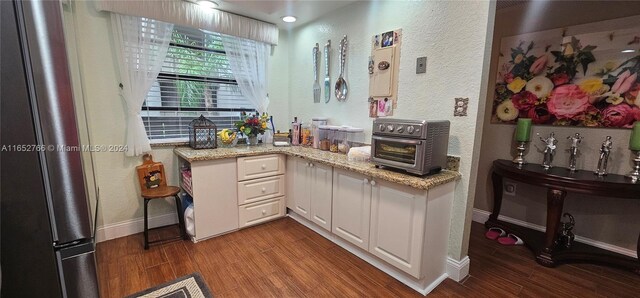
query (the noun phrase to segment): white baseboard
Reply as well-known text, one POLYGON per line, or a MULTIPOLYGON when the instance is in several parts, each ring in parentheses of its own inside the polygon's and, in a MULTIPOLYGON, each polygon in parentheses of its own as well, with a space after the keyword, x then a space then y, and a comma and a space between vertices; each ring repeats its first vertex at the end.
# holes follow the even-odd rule
MULTIPOLYGON (((624 255, 635 258, 637 258, 637 252, 633 250, 617 246, 603 242, 579 236, 576 236, 574 240, 583 243, 606 250, 624 255)), ((501 215, 499 215, 498 219, 507 222, 519 225, 525 227, 544 232, 547 229, 543 226, 508 217, 501 215)), ((474 208, 473 212, 472 221, 484 224, 488 219, 491 213, 490 212, 474 208)))
POLYGON ((302 217, 294 212, 288 212, 288 216, 310 229, 345 249, 356 256, 372 265, 399 281, 423 295, 427 295, 437 286, 448 277, 447 273, 444 273, 430 283, 425 285, 425 282, 421 280, 417 280, 374 256, 337 236, 302 217))
POLYGON ((447 265, 446 269, 448 277, 455 281, 459 282, 468 276, 469 272, 470 264, 470 260, 468 256, 466 256, 459 261, 449 257, 448 257, 447 261, 447 265))
MULTIPOLYGON (((144 218, 138 218, 134 219, 112 224, 102 226, 97 229, 96 234, 96 242, 100 242, 131 235, 138 233, 143 232, 144 228, 144 218)), ((173 224, 178 222, 175 212, 167 214, 149 217, 149 228, 173 224)))

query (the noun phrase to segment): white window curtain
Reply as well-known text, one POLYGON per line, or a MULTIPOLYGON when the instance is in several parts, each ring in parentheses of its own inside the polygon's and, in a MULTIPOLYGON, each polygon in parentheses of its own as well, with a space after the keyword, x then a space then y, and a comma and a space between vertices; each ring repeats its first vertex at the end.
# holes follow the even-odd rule
POLYGON ((278 45, 279 30, 275 24, 265 22, 223 11, 215 9, 204 9, 193 1, 169 0, 137 0, 133 1, 115 0, 95 0, 94 2, 98 11, 107 11, 115 13, 130 15, 141 16, 181 26, 199 28, 205 30, 258 41, 274 45, 278 45))
POLYGON ((142 118, 140 113, 147 94, 161 69, 168 50, 173 28, 173 24, 166 23, 150 19, 112 13, 111 18, 115 42, 119 45, 116 55, 119 62, 120 84, 121 95, 126 104, 126 118, 127 124, 126 141, 127 147, 126 156, 138 156, 151 151, 150 142, 147 136, 142 118))
POLYGON ((226 35, 222 35, 223 44, 229 64, 242 95, 246 97, 256 110, 261 114, 267 111, 269 101, 267 91, 267 66, 270 49, 270 45, 257 41, 226 35))

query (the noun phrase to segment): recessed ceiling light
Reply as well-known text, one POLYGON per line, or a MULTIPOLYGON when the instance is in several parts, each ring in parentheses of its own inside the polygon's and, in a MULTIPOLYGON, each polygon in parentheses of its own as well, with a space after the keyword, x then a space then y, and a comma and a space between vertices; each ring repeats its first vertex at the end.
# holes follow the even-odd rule
POLYGON ((294 16, 286 16, 282 17, 282 19, 284 22, 291 23, 296 21, 298 19, 294 16))
POLYGON ((212 9, 218 7, 218 5, 216 2, 209 0, 198 0, 197 3, 199 5, 202 7, 212 9))
POLYGON ((625 49, 627 50, 623 50, 620 52, 625 53, 632 53, 636 51, 632 49, 625 49))

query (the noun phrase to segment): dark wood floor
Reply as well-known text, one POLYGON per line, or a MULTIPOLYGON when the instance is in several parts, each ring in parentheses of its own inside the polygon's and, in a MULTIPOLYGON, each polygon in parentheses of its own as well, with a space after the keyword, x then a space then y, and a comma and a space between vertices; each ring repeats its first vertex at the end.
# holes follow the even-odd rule
MULTIPOLYGON (((143 250, 141 234, 121 238, 99 243, 97 248, 101 297, 122 297, 193 272, 200 272, 216 297, 306 297, 349 296, 398 297, 421 296, 384 273, 291 219, 286 218, 195 244, 188 241, 176 242, 153 247, 147 251, 143 250)), ((553 269, 537 265, 528 249, 522 247, 505 247, 484 238, 484 226, 474 223, 472 227, 469 253, 471 260, 471 275, 460 284, 447 279, 431 293, 436 297, 638 297, 640 290, 640 277, 631 273, 593 265, 564 265, 553 269)), ((153 239, 173 231, 159 231, 152 234, 153 239)))

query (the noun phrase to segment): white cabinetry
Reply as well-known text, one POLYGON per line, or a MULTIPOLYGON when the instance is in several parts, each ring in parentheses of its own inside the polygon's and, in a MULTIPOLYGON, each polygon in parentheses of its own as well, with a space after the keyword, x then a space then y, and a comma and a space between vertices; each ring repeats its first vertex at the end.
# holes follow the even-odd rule
MULTIPOLYGON (((238 226, 241 228, 250 226, 281 217, 285 215, 284 181, 285 165, 285 161, 282 155, 273 154, 269 155, 246 157, 241 157, 237 159, 237 185, 238 191, 237 202, 238 226)), ((229 175, 230 173, 221 172, 221 175, 229 175)))
POLYGON ((307 161, 301 158, 289 157, 287 160, 287 171, 289 191, 287 207, 299 215, 309 220, 330 231, 331 227, 332 212, 331 208, 332 204, 332 176, 333 168, 328 166, 307 161))
POLYGON ((331 232, 332 216, 332 177, 333 167, 310 162, 310 174, 311 179, 310 184, 310 220, 327 230, 331 232))
POLYGON ((288 207, 295 212, 307 219, 311 219, 309 217, 311 193, 309 185, 311 179, 309 171, 309 162, 308 162, 301 158, 292 157, 288 157, 287 162, 287 172, 288 180, 287 182, 290 190, 289 195, 288 207))
POLYGON ((204 240, 213 236, 238 229, 238 200, 236 184, 236 159, 220 159, 222 160, 200 161, 191 163, 192 179, 192 192, 194 203, 195 234, 194 239, 196 241, 204 240))
POLYGON ((387 262, 417 278, 421 278, 422 249, 424 240, 425 223, 427 204, 426 191, 378 180, 372 188, 371 221, 369 252, 387 262))
POLYGON ((445 271, 451 203, 453 199, 453 183, 436 187, 427 191, 380 180, 375 180, 363 175, 339 169, 334 169, 333 182, 333 194, 332 233, 353 244, 412 276, 418 279, 426 278, 434 280, 445 271))
POLYGON ((347 171, 340 169, 335 169, 333 177, 333 215, 332 232, 340 237, 361 248, 367 251, 369 243, 369 230, 370 216, 371 194, 371 187, 370 180, 366 176, 347 171))

